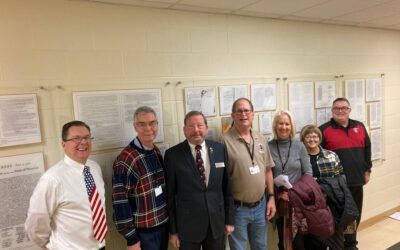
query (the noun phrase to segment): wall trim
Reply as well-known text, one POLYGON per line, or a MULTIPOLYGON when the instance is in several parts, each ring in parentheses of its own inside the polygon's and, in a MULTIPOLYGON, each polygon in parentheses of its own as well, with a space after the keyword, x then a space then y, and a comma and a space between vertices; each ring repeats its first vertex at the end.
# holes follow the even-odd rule
POLYGON ((374 225, 375 224, 385 219, 390 215, 396 212, 400 211, 400 206, 398 206, 396 207, 384 212, 370 218, 366 220, 361 222, 358 228, 358 230, 362 230, 374 225))

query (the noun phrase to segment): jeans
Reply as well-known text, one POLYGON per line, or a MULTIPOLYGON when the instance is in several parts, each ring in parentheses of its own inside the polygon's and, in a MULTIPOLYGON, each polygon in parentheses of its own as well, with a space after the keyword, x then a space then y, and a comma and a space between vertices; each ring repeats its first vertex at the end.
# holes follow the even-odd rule
POLYGON ((248 239, 250 244, 250 249, 255 250, 267 250, 267 222, 265 213, 266 207, 266 200, 264 195, 259 205, 253 208, 242 207, 235 205, 235 229, 233 233, 229 236, 229 245, 231 250, 246 250, 247 244, 248 239))

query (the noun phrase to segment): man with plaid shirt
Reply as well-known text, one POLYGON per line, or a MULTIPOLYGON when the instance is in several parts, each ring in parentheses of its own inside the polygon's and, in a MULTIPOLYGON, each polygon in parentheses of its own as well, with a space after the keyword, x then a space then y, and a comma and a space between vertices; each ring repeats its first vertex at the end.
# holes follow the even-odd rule
POLYGON ((158 127, 157 117, 155 111, 149 107, 144 106, 138 108, 134 114, 134 127, 137 135, 128 146, 124 148, 114 162, 113 169, 113 199, 114 217, 117 230, 123 235, 127 242, 128 250, 166 250, 168 247, 168 232, 167 223, 168 219, 166 199, 166 187, 165 183, 163 159, 159 150, 153 143, 157 135, 158 127))

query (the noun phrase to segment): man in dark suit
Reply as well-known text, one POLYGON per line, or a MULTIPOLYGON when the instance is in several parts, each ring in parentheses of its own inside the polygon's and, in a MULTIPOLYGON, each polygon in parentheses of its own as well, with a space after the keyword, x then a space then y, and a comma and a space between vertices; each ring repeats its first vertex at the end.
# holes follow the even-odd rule
POLYGON ((199 250, 202 246, 202 250, 222 250, 224 246, 224 232, 227 236, 234 231, 233 210, 233 200, 231 190, 230 178, 228 172, 228 160, 225 145, 205 139, 208 129, 206 118, 201 112, 191 111, 185 117, 183 130, 187 140, 167 150, 165 156, 165 162, 167 182, 168 208, 170 223, 170 243, 175 247, 185 250, 199 250))

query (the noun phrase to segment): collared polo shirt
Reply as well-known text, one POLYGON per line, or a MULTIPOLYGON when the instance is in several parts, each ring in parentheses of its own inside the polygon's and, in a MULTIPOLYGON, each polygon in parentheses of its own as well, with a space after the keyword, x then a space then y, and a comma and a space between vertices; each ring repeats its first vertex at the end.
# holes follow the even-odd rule
POLYGON ((240 135, 236 129, 233 126, 229 131, 222 136, 222 141, 226 146, 228 154, 229 166, 229 173, 231 178, 232 188, 234 199, 250 203, 259 201, 264 194, 266 186, 265 173, 267 168, 275 167, 266 140, 260 132, 251 131, 254 145, 254 165, 259 165, 260 172, 256 174, 251 174, 250 167, 253 167, 253 163, 249 152, 253 147, 246 142, 240 135))

